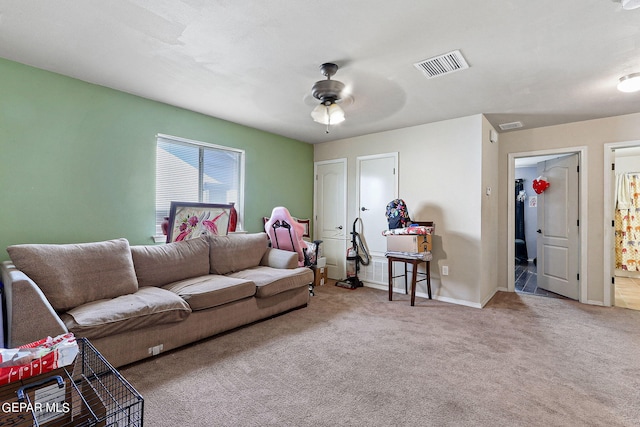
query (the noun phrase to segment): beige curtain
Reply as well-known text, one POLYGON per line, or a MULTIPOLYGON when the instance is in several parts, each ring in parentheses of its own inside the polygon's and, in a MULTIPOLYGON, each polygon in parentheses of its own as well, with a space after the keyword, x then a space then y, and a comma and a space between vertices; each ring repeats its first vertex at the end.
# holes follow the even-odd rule
POLYGON ((631 271, 640 271, 640 174, 632 173, 634 174, 620 174, 616 176, 616 200, 615 225, 615 238, 616 268, 631 271))

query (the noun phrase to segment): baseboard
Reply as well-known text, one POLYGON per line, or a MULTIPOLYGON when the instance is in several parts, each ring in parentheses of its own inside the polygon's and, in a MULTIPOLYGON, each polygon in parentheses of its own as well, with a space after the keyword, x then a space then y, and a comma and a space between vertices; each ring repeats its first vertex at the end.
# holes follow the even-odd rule
POLYGON ((587 304, 598 306, 604 306, 604 303, 601 301, 587 300, 587 304))
POLYGON ((437 296, 433 298, 439 301, 460 305, 469 307, 481 309, 482 305, 478 303, 471 302, 469 301, 456 299, 443 296, 437 296))
MULTIPOLYGON (((458 305, 466 306, 474 308, 482 308, 482 305, 478 303, 474 303, 469 301, 456 299, 443 296, 432 295, 432 299, 435 300, 458 305)), ((388 291, 388 286, 363 281, 364 285, 367 287, 385 291, 388 291)), ((416 296, 422 298, 428 299, 428 294, 421 292, 416 292, 416 296)), ((404 289, 400 288, 394 288, 394 292, 397 291, 400 293, 404 294, 404 289)))
POLYGON ((484 299, 481 303, 481 307, 484 307, 495 295, 498 291, 497 287, 493 292, 484 299))
MULTIPOLYGON (((374 283, 366 281, 367 282, 363 281, 364 285, 367 287, 385 291, 388 291, 388 286, 374 283)), ((396 289, 400 289, 398 288, 393 288, 396 289)))

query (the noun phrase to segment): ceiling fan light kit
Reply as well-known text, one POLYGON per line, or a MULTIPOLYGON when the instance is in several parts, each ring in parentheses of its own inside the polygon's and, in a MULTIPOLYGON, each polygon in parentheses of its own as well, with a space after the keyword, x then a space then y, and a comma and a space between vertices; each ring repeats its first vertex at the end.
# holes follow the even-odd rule
POLYGON ((320 66, 321 73, 328 78, 317 82, 312 86, 312 96, 321 102, 310 114, 314 121, 328 126, 325 133, 329 133, 329 126, 343 122, 345 118, 344 110, 336 103, 342 99, 342 92, 346 86, 342 82, 330 79, 338 71, 338 66, 333 63, 325 63, 320 66))
POLYGON ((344 111, 340 106, 334 103, 328 104, 330 105, 320 104, 311 112, 311 116, 315 122, 327 125, 335 124, 339 124, 345 120, 345 116, 344 111))

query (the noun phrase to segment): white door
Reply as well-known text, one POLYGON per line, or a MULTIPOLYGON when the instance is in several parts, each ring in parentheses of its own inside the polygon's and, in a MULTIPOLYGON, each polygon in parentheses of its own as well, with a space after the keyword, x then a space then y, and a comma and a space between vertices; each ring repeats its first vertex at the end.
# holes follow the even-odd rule
POLYGON ((314 239, 322 240, 321 246, 322 254, 326 259, 328 277, 334 279, 345 279, 345 263, 348 231, 346 221, 346 158, 331 161, 319 162, 314 163, 315 174, 314 203, 314 239))
POLYGON ((538 217, 537 262, 537 286, 572 299, 579 299, 579 252, 580 248, 579 233, 579 210, 578 189, 579 183, 578 154, 573 154, 568 156, 537 163, 538 174, 547 178, 550 186, 537 197, 538 201, 537 213, 538 217))
POLYGON ((371 256, 383 256, 386 251, 386 239, 381 233, 389 227, 386 216, 386 207, 389 202, 397 198, 398 186, 397 172, 398 156, 397 152, 378 155, 357 157, 358 191, 358 213, 361 220, 361 229, 356 230, 366 244, 371 256))

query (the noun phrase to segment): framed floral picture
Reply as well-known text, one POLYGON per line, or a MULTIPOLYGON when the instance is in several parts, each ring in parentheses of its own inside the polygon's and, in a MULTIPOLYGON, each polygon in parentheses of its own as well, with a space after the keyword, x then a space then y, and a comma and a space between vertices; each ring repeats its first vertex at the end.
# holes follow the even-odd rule
POLYGON ((181 202, 171 202, 169 221, 169 225, 167 235, 167 243, 196 238, 203 235, 227 235, 229 226, 231 204, 216 204, 181 202))

